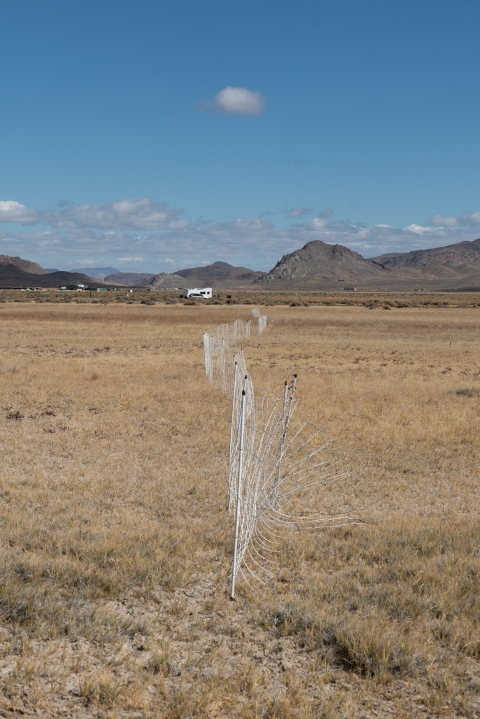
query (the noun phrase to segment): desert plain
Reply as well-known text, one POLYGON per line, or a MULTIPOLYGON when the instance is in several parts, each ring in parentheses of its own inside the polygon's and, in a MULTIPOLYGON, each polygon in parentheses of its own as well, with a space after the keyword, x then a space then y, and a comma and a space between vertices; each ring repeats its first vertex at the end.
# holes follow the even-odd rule
POLYGON ((351 506, 362 522, 341 529, 284 533, 277 575, 267 585, 239 583, 236 602, 228 599, 233 522, 226 512, 230 399, 205 380, 201 334, 221 323, 251 317, 251 305, 5 303, 0 306, 1 460, 0 495, 1 580, 0 589, 0 715, 85 718, 156 717, 175 719, 218 717, 261 718, 480 717, 480 308, 471 304, 392 307, 391 311, 351 305, 267 306, 267 331, 242 342, 257 394, 280 391, 284 381, 296 371, 301 409, 347 458, 349 477, 322 490, 329 506, 351 506))

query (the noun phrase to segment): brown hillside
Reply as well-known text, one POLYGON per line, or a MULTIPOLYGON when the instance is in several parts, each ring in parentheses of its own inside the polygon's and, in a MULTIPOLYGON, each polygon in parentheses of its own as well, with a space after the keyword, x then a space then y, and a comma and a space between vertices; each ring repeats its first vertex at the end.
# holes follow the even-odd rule
POLYGON ((480 239, 472 241, 465 241, 439 248, 423 249, 416 250, 406 253, 389 253, 373 258, 369 261, 379 264, 384 268, 392 270, 399 279, 407 281, 412 279, 429 287, 435 287, 449 289, 460 289, 480 287, 480 239))
POLYGON ((180 288, 184 286, 185 282, 184 278, 177 274, 171 274, 162 272, 141 283, 144 287, 155 289, 159 289, 180 288))
POLYGON ((154 273, 117 272, 117 273, 111 274, 105 277, 104 281, 112 284, 132 286, 141 285, 144 281, 148 282, 154 278, 154 273))
POLYGON ((416 250, 405 253, 388 253, 371 259, 376 262, 382 265, 394 268, 409 267, 416 269, 421 269, 441 266, 454 268, 469 265, 476 265, 480 266, 480 239, 472 241, 465 241, 439 248, 423 249, 416 250))
POLYGON ((13 257, 5 255, 0 255, 0 265, 12 265, 25 272, 33 274, 41 275, 48 274, 48 271, 41 267, 38 263, 18 257, 19 256, 13 257))
POLYGON ((12 264, 0 264, 0 287, 23 288, 34 287, 53 288, 77 282, 93 287, 98 287, 107 286, 105 283, 91 278, 81 273, 72 273, 63 271, 59 271, 52 273, 39 274, 27 273, 12 264))
POLYGON ((249 285, 263 274, 244 267, 235 267, 228 263, 219 261, 204 267, 189 268, 177 271, 176 274, 182 276, 188 285, 195 286, 200 286, 211 285, 232 287, 249 285))
POLYGON ((338 288, 340 282, 344 284, 374 284, 378 282, 383 284, 389 277, 390 271, 365 260, 360 254, 341 245, 331 245, 318 240, 309 242, 302 248, 284 256, 280 260, 270 272, 261 276, 256 282, 260 284, 269 283, 277 286, 281 284, 288 288, 333 287, 338 288))

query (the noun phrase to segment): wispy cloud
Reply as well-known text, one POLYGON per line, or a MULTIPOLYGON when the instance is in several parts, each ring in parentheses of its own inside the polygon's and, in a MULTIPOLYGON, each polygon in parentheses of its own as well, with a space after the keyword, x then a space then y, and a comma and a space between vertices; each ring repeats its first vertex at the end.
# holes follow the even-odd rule
POLYGON ((468 226, 473 227, 480 226, 480 211, 474 212, 470 212, 464 211, 460 217, 450 216, 444 216, 437 214, 428 220, 427 224, 437 227, 457 227, 468 226))
POLYGON ((104 229, 141 230, 149 231, 167 229, 180 229, 185 227, 189 220, 178 220, 183 213, 183 209, 169 209, 166 202, 154 202, 148 197, 144 197, 137 200, 131 199, 124 199, 108 203, 79 204, 61 203, 62 209, 41 211, 30 209, 15 201, 0 201, 0 222, 27 224, 46 224, 53 228, 64 229, 85 229, 89 228, 104 229))
POLYGON ((228 86, 216 94, 211 102, 202 103, 201 109, 218 113, 232 115, 258 116, 264 112, 266 108, 266 104, 265 99, 260 91, 251 91, 243 87, 236 87, 228 86))
POLYGON ((17 201, 7 200, 5 201, 0 201, 0 222, 7 223, 11 223, 34 224, 38 222, 41 215, 38 211, 30 209, 17 201))
POLYGON ((313 240, 321 240, 330 244, 342 244, 370 258, 384 253, 447 245, 464 240, 473 240, 479 236, 480 212, 466 212, 454 221, 446 222, 444 217, 436 215, 425 225, 413 223, 403 228, 382 224, 370 226, 345 220, 331 221, 332 209, 328 208, 311 219, 306 218, 308 208, 293 208, 297 215, 287 227, 279 227, 271 220, 264 217, 239 218, 219 223, 198 221, 180 218, 181 210, 170 210, 167 204, 144 198, 138 200, 121 200, 111 203, 97 203, 90 205, 66 205, 60 210, 38 211, 13 201, 0 201, 0 221, 30 225, 35 219, 51 226, 25 229, 16 233, 0 231, 0 245, 4 253, 20 255, 45 263, 65 264, 69 266, 85 257, 96 258, 95 262, 122 262, 122 266, 157 271, 163 267, 172 271, 187 266, 204 265, 217 260, 224 260, 262 270, 269 270, 283 254, 290 252, 313 240))
POLYGON ((431 218, 426 223, 435 227, 450 227, 457 226, 460 224, 457 217, 452 216, 448 216, 444 217, 440 214, 436 214, 431 218))
POLYGON ((316 216, 322 219, 327 219, 331 217, 333 213, 333 209, 330 207, 328 208, 322 212, 321 212, 316 216))
POLYGON ((473 227, 480 226, 480 211, 475 212, 462 212, 462 220, 464 224, 468 224, 473 227))
POLYGON ((293 208, 285 212, 285 216, 289 219, 298 219, 304 217, 312 212, 312 208, 299 207, 301 208, 293 208))

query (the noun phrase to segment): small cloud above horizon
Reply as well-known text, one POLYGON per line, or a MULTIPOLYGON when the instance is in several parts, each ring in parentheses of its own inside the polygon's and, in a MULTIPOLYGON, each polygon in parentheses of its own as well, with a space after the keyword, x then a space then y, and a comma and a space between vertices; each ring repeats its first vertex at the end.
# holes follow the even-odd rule
POLYGON ((443 216, 440 214, 436 214, 427 221, 427 224, 436 227, 457 227, 466 226, 475 227, 480 225, 480 211, 474 212, 470 212, 464 211, 460 217, 450 216, 443 216))
POLYGON ((228 86, 217 93, 211 101, 201 105, 201 110, 212 111, 221 114, 251 116, 259 116, 266 110, 266 102, 264 97, 260 91, 251 91, 244 87, 238 87, 228 86))
POLYGON ((304 217, 312 212, 312 208, 300 207, 302 208, 293 208, 285 212, 285 216, 290 219, 296 219, 304 217))
POLYGON ((333 209, 330 207, 327 208, 327 209, 317 215, 318 218, 323 219, 327 219, 331 217, 333 213, 333 209))

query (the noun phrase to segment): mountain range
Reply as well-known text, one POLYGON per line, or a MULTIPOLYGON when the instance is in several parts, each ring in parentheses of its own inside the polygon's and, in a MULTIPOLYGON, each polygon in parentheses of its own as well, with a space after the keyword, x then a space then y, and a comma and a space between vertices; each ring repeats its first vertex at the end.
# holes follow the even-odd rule
POLYGON ((52 288, 74 283, 79 283, 93 287, 105 286, 105 284, 80 273, 74 273, 62 271, 37 273, 26 272, 13 263, 0 263, 0 287, 24 288, 33 287, 52 288))
POLYGON ((6 255, 0 255, 0 268, 4 265, 11 265, 15 267, 19 270, 28 273, 39 275, 44 274, 48 274, 49 271, 43 268, 38 264, 34 262, 29 260, 23 259, 17 256, 13 257, 6 255))
POLYGON ((133 286, 138 285, 155 287, 160 286, 180 287, 185 286, 210 285, 235 286, 248 284, 259 278, 264 273, 255 271, 242 267, 235 267, 225 262, 220 261, 201 267, 189 268, 177 271, 172 275, 161 273, 157 275, 141 273, 117 273, 104 277, 105 281, 111 283, 125 284, 133 286), (172 282, 167 279, 170 275, 172 282))
POLYGON ((79 268, 68 270, 73 273, 81 273, 93 278, 100 280, 104 280, 105 277, 114 273, 118 273, 120 271, 112 267, 103 267, 105 268, 97 267, 83 267, 79 268))
MULTIPOLYGON (((220 261, 206 266, 189 268, 172 273, 123 273, 117 271, 93 282, 97 285, 139 286, 152 289, 210 286, 226 289, 322 290, 341 289, 345 286, 355 286, 359 289, 391 291, 421 288, 432 290, 480 290, 480 239, 472 241, 464 241, 443 247, 399 253, 390 253, 367 259, 358 253, 341 245, 332 245, 316 240, 293 252, 283 256, 269 272, 259 272, 220 261)), ((37 286, 50 287, 76 280, 92 284, 92 277, 87 275, 87 268, 81 268, 84 272, 55 272, 50 274, 38 264, 21 258, 0 255, 0 286, 37 286)), ((94 268, 98 273, 115 268, 94 268)))
POLYGON ((320 241, 309 242, 302 248, 282 257, 272 270, 258 278, 256 282, 272 289, 301 289, 331 289, 351 285, 360 289, 405 290, 421 287, 433 290, 480 289, 480 239, 472 241, 465 241, 444 247, 400 253, 391 253, 367 259, 356 252, 341 245, 329 245, 320 241))

